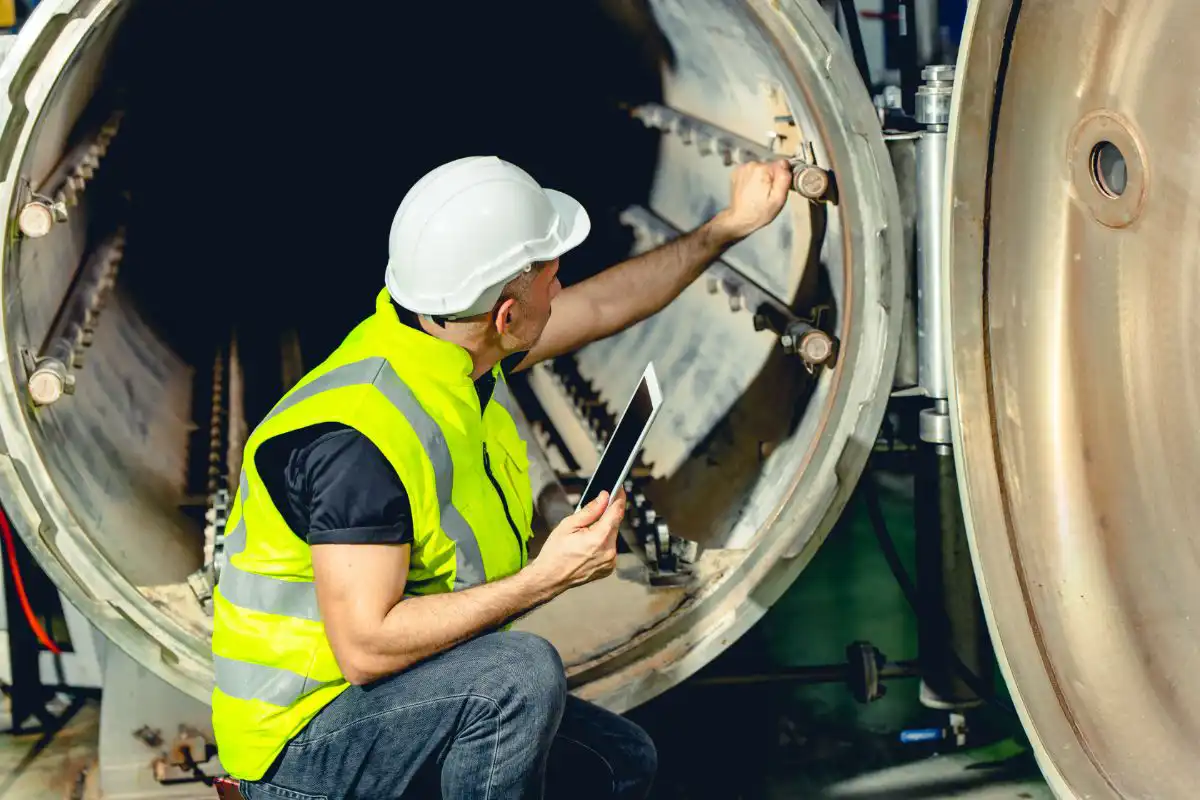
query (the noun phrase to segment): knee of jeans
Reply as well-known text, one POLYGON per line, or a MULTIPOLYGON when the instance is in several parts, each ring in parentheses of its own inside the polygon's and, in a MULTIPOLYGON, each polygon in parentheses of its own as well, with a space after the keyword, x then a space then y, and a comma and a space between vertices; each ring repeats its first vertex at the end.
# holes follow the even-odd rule
POLYGON ((561 714, 567 693, 567 685, 564 666, 558 652, 550 642, 537 635, 521 631, 510 631, 505 633, 499 643, 498 658, 500 670, 512 679, 514 692, 522 701, 533 704, 556 716, 561 714))
POLYGON ((639 787, 648 787, 652 784, 658 769, 658 758, 656 746, 650 736, 639 726, 633 725, 633 740, 627 749, 626 754, 630 761, 631 770, 634 774, 630 776, 632 783, 639 787))

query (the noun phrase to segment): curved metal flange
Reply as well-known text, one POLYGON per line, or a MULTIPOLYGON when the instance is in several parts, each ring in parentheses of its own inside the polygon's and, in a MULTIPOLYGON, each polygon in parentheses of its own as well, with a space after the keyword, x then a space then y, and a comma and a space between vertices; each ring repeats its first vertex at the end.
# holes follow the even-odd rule
MULTIPOLYGON (((753 510, 764 520, 754 544, 743 552, 716 555, 710 582, 666 618, 599 657, 572 665, 571 678, 576 692, 618 712, 636 706, 694 673, 753 625, 805 567, 839 517, 874 441, 891 387, 903 308, 905 264, 897 192, 874 107, 837 33, 819 7, 800 0, 771 3, 753 0, 745 11, 760 23, 795 102, 811 112, 815 137, 838 184, 834 249, 846 275, 840 291, 838 368, 820 377, 820 411, 804 424, 812 445, 772 456, 783 467, 777 502, 753 510)), ((0 384, 0 428, 6 449, 0 458, 0 498, 33 554, 69 600, 131 657, 165 680, 204 702, 210 698, 212 682, 209 642, 143 595, 95 543, 103 532, 84 529, 43 462, 20 384, 6 371, 0 384)), ((12 90, 0 103, 0 177, 0 198, 12 221, 17 211, 20 155, 30 148, 58 80, 91 34, 124 4, 114 0, 82 3, 60 0, 41 3, 0 72, 0 81, 12 90)), ((3 259, 14 258, 12 245, 4 242, 3 259)))

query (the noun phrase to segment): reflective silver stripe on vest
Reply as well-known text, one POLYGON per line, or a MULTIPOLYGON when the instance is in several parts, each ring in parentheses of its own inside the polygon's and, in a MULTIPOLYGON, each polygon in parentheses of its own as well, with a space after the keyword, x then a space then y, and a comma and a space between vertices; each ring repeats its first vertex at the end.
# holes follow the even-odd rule
POLYGON ((407 419, 421 441, 433 465, 441 516, 441 528, 456 545, 456 569, 455 590, 484 582, 486 577, 479 544, 469 525, 452 503, 453 464, 448 445, 441 429, 420 404, 385 359, 378 359, 383 362, 373 383, 407 419))
POLYGON ((496 380, 492 395, 492 399, 505 409, 511 416, 513 413, 512 398, 505 379, 501 377, 496 380))
POLYGON ((216 684, 223 693, 237 699, 263 701, 277 706, 286 707, 317 690, 340 682, 317 682, 289 670, 241 661, 215 655, 213 660, 216 684))
POLYGON ((245 571, 239 568, 230 561, 231 557, 244 551, 247 542, 244 514, 244 503, 248 488, 248 481, 243 470, 240 480, 239 496, 241 507, 238 522, 231 533, 226 535, 224 546, 226 561, 219 576, 218 584, 222 596, 233 604, 246 609, 316 621, 320 619, 315 587, 311 581, 287 580, 245 571))
MULTIPOLYGON (((484 582, 485 574, 479 545, 467 522, 452 504, 453 464, 447 443, 440 428, 384 358, 374 357, 339 367, 313 379, 282 399, 265 418, 264 422, 302 401, 328 390, 372 383, 406 419, 413 428, 433 466, 443 529, 456 545, 456 590, 484 582)), ((219 584, 222 595, 235 605, 252 610, 315 621, 320 619, 315 587, 311 582, 280 579, 241 570, 228 561, 221 573, 219 584)), ((244 550, 246 543, 244 519, 239 516, 239 523, 225 541, 227 558, 244 550)), ((241 496, 243 502, 249 486, 242 473, 241 496)))
POLYGON ((344 365, 333 369, 312 379, 281 399, 271 410, 260 425, 302 401, 315 396, 325 391, 365 384, 371 384, 384 367, 391 369, 386 359, 379 357, 374 357, 344 365))

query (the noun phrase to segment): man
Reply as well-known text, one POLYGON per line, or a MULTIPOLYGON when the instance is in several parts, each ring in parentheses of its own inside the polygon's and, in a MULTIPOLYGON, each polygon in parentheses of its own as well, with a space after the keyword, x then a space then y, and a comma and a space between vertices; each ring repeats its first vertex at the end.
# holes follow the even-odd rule
POLYGON ((495 157, 470 157, 444 164, 418 181, 403 198, 392 225, 385 282, 372 315, 356 327, 336 350, 282 398, 247 440, 240 485, 227 528, 227 556, 215 597, 213 722, 222 763, 248 799, 438 796, 453 798, 645 797, 656 771, 656 750, 647 735, 630 721, 567 694, 562 662, 552 645, 537 636, 507 629, 510 622, 568 589, 607 575, 615 565, 617 528, 626 507, 623 491, 561 521, 532 562, 528 558, 532 504, 527 453, 513 422, 505 375, 619 331, 665 307, 729 246, 776 218, 786 201, 791 174, 785 162, 742 165, 733 172, 730 206, 690 233, 563 290, 557 278, 559 257, 585 240, 591 225, 583 206, 567 195, 540 186, 522 169, 495 157))

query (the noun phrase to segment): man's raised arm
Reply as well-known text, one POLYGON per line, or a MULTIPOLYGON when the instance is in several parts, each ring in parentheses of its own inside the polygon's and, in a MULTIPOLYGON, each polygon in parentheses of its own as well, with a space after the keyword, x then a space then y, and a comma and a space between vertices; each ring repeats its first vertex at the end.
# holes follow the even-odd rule
POLYGON ((649 251, 622 262, 590 278, 563 289, 553 301, 553 313, 539 341, 515 369, 520 370, 619 332, 661 310, 685 289, 729 247, 772 221, 785 206, 792 179, 788 162, 781 160, 741 164, 732 172, 730 205, 699 227, 649 251))

